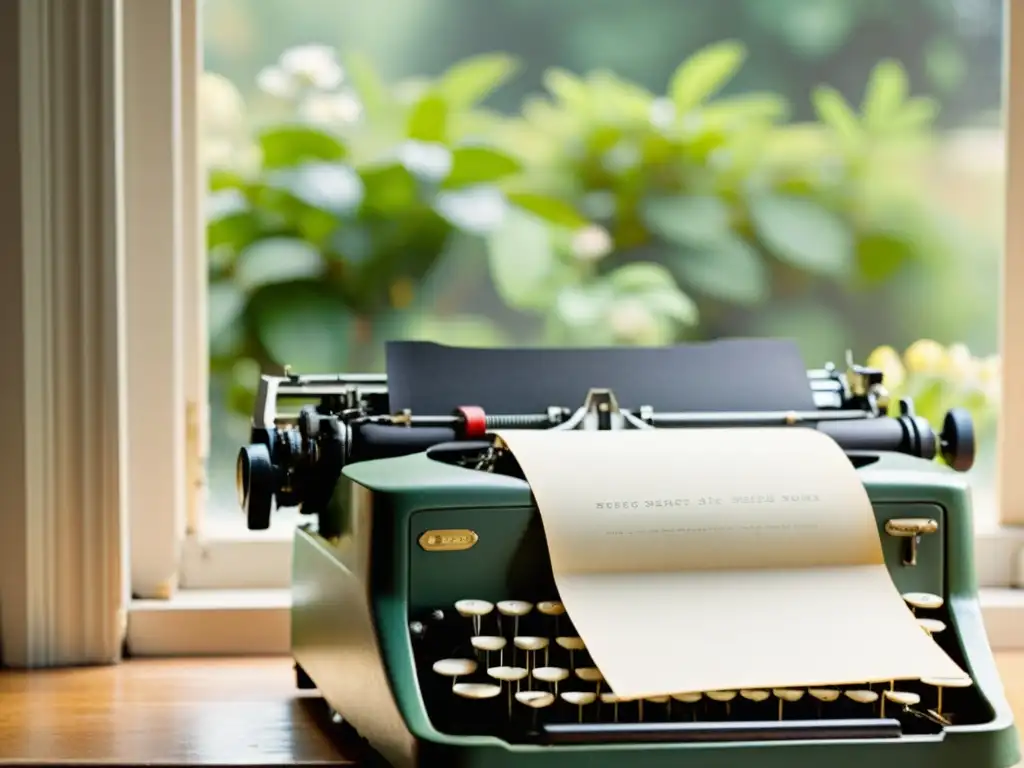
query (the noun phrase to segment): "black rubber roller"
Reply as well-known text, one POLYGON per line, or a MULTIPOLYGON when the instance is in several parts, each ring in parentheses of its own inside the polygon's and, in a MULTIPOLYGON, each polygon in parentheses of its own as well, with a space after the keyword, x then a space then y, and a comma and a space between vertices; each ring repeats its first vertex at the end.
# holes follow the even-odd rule
POLYGON ((946 464, 956 471, 965 472, 972 468, 976 454, 976 443, 972 417, 966 409, 960 408, 955 408, 946 413, 940 437, 941 454, 946 464))
POLYGON ((270 526, 271 513, 275 491, 275 479, 276 473, 267 447, 260 442, 241 448, 236 465, 236 483, 240 504, 247 518, 247 526, 249 530, 267 530, 270 526))

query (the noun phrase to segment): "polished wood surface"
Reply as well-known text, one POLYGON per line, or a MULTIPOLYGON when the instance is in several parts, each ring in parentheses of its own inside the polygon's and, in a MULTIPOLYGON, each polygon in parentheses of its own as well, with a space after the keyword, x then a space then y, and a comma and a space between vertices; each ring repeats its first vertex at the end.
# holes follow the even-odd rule
MULTIPOLYGON (((350 766, 359 763, 359 751, 330 721, 321 699, 296 691, 291 667, 288 659, 182 660, 130 661, 117 667, 68 670, 0 673, 0 762, 54 763, 83 762, 178 765, 264 765, 309 764, 350 766)), ((997 654, 1009 700, 1020 722, 1024 722, 1024 652, 997 654)))
POLYGON ((332 726, 322 699, 296 690, 289 659, 183 659, 130 661, 116 667, 0 673, 0 763, 19 759, 42 763, 91 761, 134 764, 156 762, 166 765, 254 765, 315 764, 354 765, 358 750, 335 735, 342 729, 332 726))

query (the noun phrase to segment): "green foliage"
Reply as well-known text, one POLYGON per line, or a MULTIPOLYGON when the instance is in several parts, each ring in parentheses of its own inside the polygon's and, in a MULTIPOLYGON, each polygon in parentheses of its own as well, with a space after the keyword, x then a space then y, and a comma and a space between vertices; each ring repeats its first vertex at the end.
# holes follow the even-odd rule
MULTIPOLYGON (((460 63, 432 83, 385 85, 364 61, 349 62, 348 75, 358 94, 305 94, 308 99, 343 96, 357 99, 364 118, 347 123, 297 122, 263 128, 253 137, 261 161, 247 172, 219 167, 211 173, 207 237, 210 258, 210 335, 214 373, 234 378, 240 366, 278 369, 287 364, 301 371, 332 370, 375 364, 365 347, 379 328, 403 327, 408 334, 444 326, 424 319, 403 325, 390 319, 423 303, 416 293, 457 235, 482 236, 528 210, 531 222, 581 220, 569 205, 522 188, 505 193, 502 185, 520 172, 521 160, 502 148, 467 135, 480 101, 515 70, 508 58, 491 54, 460 63)), ((492 341, 493 328, 465 322, 451 325, 458 339, 492 341)), ((235 381, 231 399, 247 408, 246 395, 235 381)))
POLYGON ((505 119, 479 105, 518 72, 517 62, 499 53, 463 60, 433 80, 387 84, 361 56, 348 59, 344 85, 328 93, 302 91, 291 111, 307 118, 264 128, 252 138, 261 160, 248 169, 218 168, 210 175, 209 225, 211 346, 215 374, 228 379, 232 402, 244 403, 239 371, 289 365, 304 371, 374 367, 380 363, 374 348, 387 336, 427 337, 463 344, 500 344, 511 340, 501 322, 481 319, 461 303, 438 297, 438 273, 449 288, 481 264, 503 309, 487 310, 487 317, 539 323, 547 341, 577 344, 660 344, 700 332, 703 317, 729 307, 752 307, 783 291, 788 294, 839 281, 865 284, 889 278, 918 253, 923 217, 903 215, 916 201, 886 175, 885 149, 926 139, 935 110, 932 102, 909 97, 904 70, 890 61, 876 67, 858 111, 829 87, 812 94, 819 121, 806 125, 787 123, 788 104, 771 93, 720 96, 745 62, 744 48, 732 41, 706 47, 678 66, 662 97, 603 69, 582 76, 554 68, 544 75, 545 92, 525 101, 520 115, 505 119), (470 253, 465 271, 443 272, 453 252, 470 253), (315 117, 343 106, 344 119, 315 117))
MULTIPOLYGON (((786 123, 787 105, 771 93, 718 97, 744 64, 744 48, 729 41, 706 47, 681 64, 670 79, 666 96, 657 95, 604 70, 581 76, 555 69, 545 75, 546 93, 527 100, 521 116, 504 129, 503 143, 528 160, 523 176, 532 187, 571 204, 612 239, 606 254, 569 269, 547 272, 545 280, 577 295, 580 281, 596 281, 626 264, 654 259, 673 274, 681 300, 712 315, 729 306, 753 306, 779 293, 810 292, 821 283, 841 281, 848 285, 867 285, 896 275, 909 260, 919 257, 921 217, 897 217, 892 212, 916 204, 911 191, 900 189, 886 164, 886 152, 925 141, 935 109, 928 99, 908 99, 905 73, 896 63, 884 61, 874 70, 858 113, 835 90, 822 86, 813 95, 820 122, 805 125, 786 123)), ((678 323, 665 323, 650 304, 651 324, 661 328, 660 343, 697 331, 697 312, 670 314, 678 323)), ((501 290, 502 298, 513 307, 558 316, 561 305, 548 287, 551 304, 538 306, 537 292, 501 290)), ((595 324, 582 334, 605 339, 608 317, 591 313, 595 324)), ((515 258, 502 245, 494 258, 515 258)))

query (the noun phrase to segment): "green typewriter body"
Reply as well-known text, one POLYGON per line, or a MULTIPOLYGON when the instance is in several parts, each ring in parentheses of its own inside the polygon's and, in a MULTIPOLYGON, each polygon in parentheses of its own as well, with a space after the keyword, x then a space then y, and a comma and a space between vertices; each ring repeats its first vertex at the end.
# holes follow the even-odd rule
MULTIPOLYGON (((945 686, 925 681, 795 692, 711 692, 621 703, 605 691, 568 614, 561 610, 539 512, 526 479, 494 457, 477 409, 464 409, 449 420, 429 417, 416 426, 408 414, 347 422, 339 413, 393 412, 378 399, 387 392, 383 380, 267 380, 268 389, 319 401, 293 424, 277 417, 259 421, 279 392, 264 392, 254 420, 253 442, 239 457, 239 483, 251 528, 265 528, 271 494, 282 507, 299 500, 314 519, 297 529, 294 540, 292 646, 299 687, 317 689, 332 709, 391 767, 550 768, 632 765, 636 768, 798 768, 827 765, 831 768, 1009 768, 1020 760, 1017 735, 983 626, 974 572, 970 491, 959 469, 972 438, 962 414, 950 414, 941 435, 933 435, 905 402, 897 419, 880 412, 864 384, 874 373, 857 368, 841 376, 831 369, 813 376, 816 404, 833 419, 864 424, 831 433, 844 447, 872 502, 886 564, 899 593, 931 598, 911 603, 925 630, 970 677, 945 686), (497 667, 527 672, 494 680, 489 671, 497 667), (382 440, 402 442, 402 450, 381 451, 382 440), (941 450, 946 466, 932 459, 941 450)), ((610 419, 621 407, 592 391, 584 408, 568 418, 548 411, 547 419, 576 428, 625 428, 610 419)), ((721 414, 712 422, 773 423, 773 411, 721 414)), ((813 428, 810 415, 786 410, 778 428, 806 422, 813 428)), ((487 428, 507 427, 510 416, 490 417, 487 428)), ((658 420, 647 411, 638 414, 649 427, 658 420)), ((519 413, 519 427, 538 422, 519 413)), ((679 664, 701 664, 701 659, 679 658, 679 664)), ((694 411, 672 423, 692 423, 694 411)))

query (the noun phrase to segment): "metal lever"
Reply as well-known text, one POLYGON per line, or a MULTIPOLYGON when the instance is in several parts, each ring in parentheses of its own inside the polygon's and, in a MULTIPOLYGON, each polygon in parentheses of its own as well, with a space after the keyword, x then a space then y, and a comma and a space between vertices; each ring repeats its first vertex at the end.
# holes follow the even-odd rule
POLYGON ((885 524, 885 530, 888 535, 903 538, 903 566, 917 566, 917 550, 922 536, 936 532, 938 528, 937 520, 925 518, 900 518, 888 520, 885 524))

